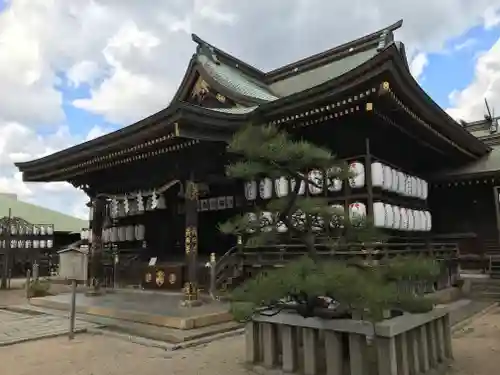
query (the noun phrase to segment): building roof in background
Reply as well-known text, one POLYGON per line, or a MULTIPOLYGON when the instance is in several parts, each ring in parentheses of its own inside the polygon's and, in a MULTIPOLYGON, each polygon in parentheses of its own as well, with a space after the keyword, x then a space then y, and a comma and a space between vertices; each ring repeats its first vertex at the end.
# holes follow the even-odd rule
POLYGON ((80 232, 82 228, 87 227, 89 223, 85 220, 79 219, 56 211, 18 200, 16 194, 10 194, 0 193, 0 217, 8 217, 10 207, 12 216, 23 219, 32 224, 53 224, 55 232, 80 232))

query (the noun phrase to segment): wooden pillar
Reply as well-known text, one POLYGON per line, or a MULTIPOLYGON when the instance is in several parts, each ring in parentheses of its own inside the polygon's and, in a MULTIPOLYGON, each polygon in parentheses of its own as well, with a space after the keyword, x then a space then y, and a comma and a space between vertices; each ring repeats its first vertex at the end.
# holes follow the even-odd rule
POLYGON ((197 275, 198 267, 198 261, 197 257, 198 249, 198 200, 199 194, 197 185, 192 178, 186 182, 185 191, 185 251, 187 270, 187 281, 184 286, 185 301, 191 303, 199 301, 198 284, 198 279, 197 275))
POLYGON ((99 279, 101 272, 102 248, 103 250, 102 237, 102 233, 104 220, 105 206, 105 198, 101 197, 92 200, 92 207, 93 205, 91 228, 92 235, 90 247, 91 266, 90 273, 91 286, 96 292, 99 288, 99 279))
POLYGON ((370 146, 370 142, 369 138, 365 138, 365 181, 367 193, 367 217, 370 222, 373 222, 373 190, 372 177, 371 168, 372 160, 370 146))

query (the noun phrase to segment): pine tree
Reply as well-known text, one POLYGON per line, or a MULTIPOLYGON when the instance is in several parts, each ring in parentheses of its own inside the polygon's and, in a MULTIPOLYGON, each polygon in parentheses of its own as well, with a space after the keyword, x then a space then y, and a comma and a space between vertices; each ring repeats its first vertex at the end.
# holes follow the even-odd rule
POLYGON ((229 152, 236 155, 240 159, 227 167, 227 176, 248 181, 269 178, 273 179, 282 178, 289 183, 289 194, 284 197, 271 199, 262 207, 254 207, 252 211, 236 217, 219 226, 222 233, 239 235, 245 238, 247 246, 257 247, 283 240, 283 235, 278 231, 278 226, 286 226, 288 236, 301 242, 307 250, 307 254, 313 259, 317 259, 317 245, 319 239, 322 245, 335 246, 347 239, 351 242, 375 239, 374 229, 362 217, 353 222, 347 221, 344 212, 332 207, 325 196, 308 194, 309 188, 326 191, 333 183, 350 178, 346 162, 337 160, 330 150, 306 141, 293 139, 288 133, 272 125, 260 126, 249 125, 234 135, 228 147, 229 152), (322 171, 311 177, 307 172, 313 170, 322 171), (263 212, 273 212, 272 218, 263 212), (304 196, 299 193, 305 190, 304 196))
POLYGON ((284 300, 293 300, 298 312, 305 316, 314 315, 314 309, 324 301, 323 296, 331 297, 343 306, 342 311, 368 313, 372 319, 380 319, 383 310, 394 307, 409 311, 426 311, 432 308, 432 302, 411 292, 398 290, 398 283, 409 276, 413 279, 434 279, 437 274, 435 263, 419 259, 399 259, 393 264, 387 263, 385 267, 359 267, 359 265, 326 260, 318 262, 317 246, 340 247, 347 249, 353 244, 364 245, 383 240, 383 236, 363 217, 354 219, 331 207, 326 196, 299 194, 305 186, 306 193, 310 187, 325 190, 336 181, 352 178, 345 163, 337 160, 330 150, 300 139, 295 139, 286 132, 270 125, 264 126, 249 125, 236 133, 228 146, 228 151, 236 156, 236 161, 227 167, 227 176, 247 181, 254 181, 266 178, 276 179, 284 177, 289 182, 289 194, 281 198, 270 199, 261 206, 254 207, 252 211, 239 215, 220 225, 222 233, 243 236, 246 246, 258 248, 273 243, 295 239, 301 242, 307 250, 307 257, 289 263, 283 268, 260 274, 232 292, 232 310, 236 319, 248 318, 263 307, 281 306, 284 300), (286 240, 278 229, 279 225, 287 225, 286 240), (313 170, 324 172, 313 176, 307 172, 313 170), (270 218, 265 212, 273 213, 270 218))

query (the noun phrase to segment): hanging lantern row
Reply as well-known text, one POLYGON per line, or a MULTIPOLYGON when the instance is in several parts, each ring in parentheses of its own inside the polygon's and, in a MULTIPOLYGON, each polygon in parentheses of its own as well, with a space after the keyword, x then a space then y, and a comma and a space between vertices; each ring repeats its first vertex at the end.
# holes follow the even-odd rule
MULTIPOLYGON (((245 196, 247 200, 255 200, 258 194, 261 199, 270 199, 274 196, 278 198, 285 197, 291 192, 295 190, 297 182, 295 178, 289 179, 283 176, 275 179, 267 178, 261 179, 258 184, 256 180, 245 182, 245 196)), ((324 190, 323 185, 324 173, 320 170, 313 170, 308 173, 308 179, 313 182, 308 184, 308 190, 311 195, 316 195, 321 194, 324 190)), ((328 170, 326 174, 328 179, 327 184, 328 191, 333 192, 337 192, 342 190, 342 181, 340 178, 334 177, 340 173, 340 168, 334 167, 328 170)), ((303 196, 306 192, 306 182, 301 180, 298 194, 303 196)))
POLYGON ((432 216, 429 210, 416 210, 392 205, 381 202, 375 202, 373 205, 374 227, 406 231, 423 231, 427 232, 432 230, 432 216))
MULTIPOLYGON (((428 182, 412 175, 403 173, 402 171, 392 168, 379 162, 375 162, 371 164, 372 182, 372 186, 380 188, 387 191, 396 193, 404 196, 418 198, 424 200, 428 199, 428 182)), ((360 163, 352 163, 357 164, 357 168, 362 167, 364 172, 364 166, 360 163)))
POLYGON ((110 216, 113 218, 124 217, 130 215, 140 214, 147 211, 166 208, 165 198, 163 194, 158 194, 155 190, 149 195, 145 195, 140 192, 131 194, 125 197, 125 199, 121 199, 114 197, 111 199, 110 208, 110 216))
MULTIPOLYGON (((416 231, 427 232, 432 230, 432 216, 429 211, 408 209, 379 202, 373 203, 374 221, 374 227, 405 231, 416 231)), ((255 227, 259 228, 265 232, 275 230, 280 233, 287 232, 288 229, 284 223, 278 219, 278 214, 273 214, 272 212, 264 211, 259 219, 256 213, 251 212, 247 214, 250 223, 256 223, 255 227)), ((358 224, 363 223, 366 219, 367 212, 365 203, 360 202, 354 202, 349 205, 348 214, 349 221, 353 224, 358 224)), ((336 204, 331 206, 333 210, 337 214, 332 217, 330 224, 330 228, 342 228, 345 217, 345 210, 343 205, 336 204)), ((293 225, 298 229, 305 225, 305 214, 299 211, 289 217, 293 225)), ((313 217, 312 229, 315 231, 321 231, 325 229, 324 220, 320 217, 313 217)), ((246 231, 253 234, 256 229, 250 228, 246 231)))
POLYGON ((104 229, 102 235, 102 239, 103 243, 117 242, 134 241, 143 241, 145 238, 145 225, 139 224, 134 226, 135 225, 117 227, 113 227, 104 229))
POLYGON ((8 241, 10 241, 10 247, 13 248, 53 248, 53 240, 32 240, 16 239, 12 239, 10 240, 1 240, 0 243, 0 247, 2 248, 6 248, 7 242, 8 241))
MULTIPOLYGON (((428 195, 428 183, 420 178, 409 175, 378 162, 371 164, 372 180, 373 187, 405 196, 419 198, 426 201, 428 195)), ((245 183, 245 196, 247 200, 255 200, 258 194, 261 199, 270 199, 274 197, 280 198, 285 196, 295 189, 296 179, 289 180, 285 177, 281 177, 276 179, 267 178, 261 179, 257 185, 257 181, 249 181, 245 183)), ((361 188, 365 186, 365 167, 363 163, 359 162, 354 162, 349 165, 350 178, 349 176, 349 184, 351 188, 361 188)), ((309 183, 308 190, 311 195, 318 195, 324 192, 324 186, 323 182, 325 173, 318 169, 308 172, 308 179, 315 183, 309 183)), ((329 177, 338 175, 340 171, 338 167, 329 169, 326 173, 327 179, 327 189, 331 192, 337 192, 342 190, 343 182, 339 177, 329 177)), ((304 195, 306 191, 306 184, 302 179, 299 191, 299 195, 304 195)))
POLYGON ((52 224, 48 225, 17 225, 12 225, 6 227, 9 229, 4 228, 0 226, 0 235, 5 234, 10 230, 10 234, 15 236, 20 235, 30 235, 38 236, 36 235, 44 236, 49 235, 49 236, 54 234, 54 227, 52 224))

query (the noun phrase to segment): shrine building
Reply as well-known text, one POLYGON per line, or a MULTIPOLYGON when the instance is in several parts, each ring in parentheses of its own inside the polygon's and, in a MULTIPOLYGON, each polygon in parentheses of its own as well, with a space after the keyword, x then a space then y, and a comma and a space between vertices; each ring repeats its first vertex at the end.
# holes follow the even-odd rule
POLYGON ((166 108, 129 126, 89 141, 32 161, 16 163, 26 182, 66 181, 89 195, 91 211, 89 239, 92 245, 94 274, 105 278, 106 273, 99 264, 110 265, 105 255, 111 252, 119 259, 120 279, 147 287, 181 289, 186 283, 193 288, 207 283, 206 264, 213 253, 216 259, 218 287, 226 286, 236 279, 251 276, 251 269, 280 264, 286 257, 286 246, 248 251, 238 246, 236 237, 224 235, 218 230, 218 224, 254 205, 288 193, 288 181, 280 179, 249 182, 230 180, 224 174, 230 159, 225 148, 233 133, 246 124, 274 124, 297 136, 329 149, 339 158, 348 162, 356 177, 334 183, 326 188, 304 187, 303 194, 323 195, 350 216, 365 215, 389 235, 388 251, 405 254, 424 249, 455 259, 461 254, 471 254, 471 262, 499 250, 500 137, 494 117, 475 123, 457 122, 427 95, 410 73, 404 44, 393 37, 402 25, 400 21, 376 32, 268 72, 262 71, 193 35, 196 50, 188 64, 179 88, 166 108))

